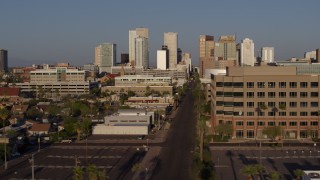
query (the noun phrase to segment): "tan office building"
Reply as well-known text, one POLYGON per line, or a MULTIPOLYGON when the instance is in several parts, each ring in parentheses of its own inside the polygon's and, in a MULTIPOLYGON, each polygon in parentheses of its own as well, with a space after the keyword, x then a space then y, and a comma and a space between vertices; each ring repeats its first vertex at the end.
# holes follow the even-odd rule
POLYGON ((212 69, 215 67, 214 54, 214 36, 204 35, 200 35, 199 40, 199 52, 200 58, 199 56, 200 64, 200 77, 203 77, 204 75, 205 69, 212 69))
POLYGON ((216 126, 220 123, 226 122, 233 125, 233 138, 266 138, 262 132, 264 127, 278 125, 283 128, 283 139, 296 139, 312 137, 319 137, 319 114, 320 106, 319 91, 320 75, 301 74, 297 75, 297 68, 293 66, 279 67, 261 66, 263 67, 228 67, 226 75, 211 75, 211 81, 212 115, 212 125, 216 126), (257 107, 262 107, 261 104, 267 105, 267 109, 262 109, 258 115, 257 107))

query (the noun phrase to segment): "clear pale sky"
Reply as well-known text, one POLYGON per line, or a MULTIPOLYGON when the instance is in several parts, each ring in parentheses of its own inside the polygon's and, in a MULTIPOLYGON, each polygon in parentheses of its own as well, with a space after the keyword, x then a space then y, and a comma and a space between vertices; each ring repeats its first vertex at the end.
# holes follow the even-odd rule
POLYGON ((69 62, 73 65, 80 65, 94 62, 94 47, 103 42, 112 42, 117 44, 118 48, 117 58, 120 62, 120 53, 128 53, 128 31, 137 27, 149 27, 149 38, 150 64, 155 66, 156 58, 156 50, 160 48, 163 43, 163 32, 178 32, 179 40, 179 47, 185 52, 191 52, 193 64, 198 64, 199 49, 198 40, 200 34, 214 35, 216 40, 222 35, 237 34, 237 43, 247 37, 253 39, 256 53, 262 46, 274 46, 276 60, 283 60, 292 57, 303 57, 304 52, 320 48, 320 0, 221 0, 162 0, 158 1, 150 0, 56 0, 52 1, 36 0, 14 1, 16 0, 1 0, 0 7, 0 48, 9 50, 9 66, 21 66, 46 63, 69 62))

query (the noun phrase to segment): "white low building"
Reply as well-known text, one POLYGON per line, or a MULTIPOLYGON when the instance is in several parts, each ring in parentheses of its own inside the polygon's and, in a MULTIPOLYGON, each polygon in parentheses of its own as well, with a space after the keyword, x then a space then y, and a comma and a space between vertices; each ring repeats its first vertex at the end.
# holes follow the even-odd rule
POLYGON ((154 121, 154 112, 147 112, 146 110, 142 109, 122 109, 124 110, 120 110, 116 113, 110 116, 107 116, 103 119, 105 120, 104 124, 99 124, 93 127, 93 134, 96 135, 146 135, 149 133, 151 125, 154 121))

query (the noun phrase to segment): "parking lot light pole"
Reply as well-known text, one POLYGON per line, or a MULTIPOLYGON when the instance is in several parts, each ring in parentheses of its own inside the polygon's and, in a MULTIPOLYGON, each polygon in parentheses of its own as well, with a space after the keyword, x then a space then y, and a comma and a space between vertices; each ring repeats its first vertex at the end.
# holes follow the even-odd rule
POLYGON ((32 180, 36 179, 35 178, 34 169, 34 154, 32 154, 31 156, 31 160, 30 158, 29 161, 31 164, 32 176, 32 180))
POLYGON ((259 152, 259 163, 261 166, 261 141, 260 139, 259 152))

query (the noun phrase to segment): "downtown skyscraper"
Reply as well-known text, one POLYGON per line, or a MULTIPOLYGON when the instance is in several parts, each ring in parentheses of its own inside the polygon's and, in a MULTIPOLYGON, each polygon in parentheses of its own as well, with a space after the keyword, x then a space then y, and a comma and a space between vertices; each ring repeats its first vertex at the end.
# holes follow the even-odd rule
POLYGON ((261 58, 262 62, 267 63, 274 63, 274 47, 262 47, 261 52, 262 57, 261 58))
POLYGON ((100 45, 98 45, 95 49, 95 63, 93 63, 99 67, 99 72, 104 72, 102 71, 111 72, 111 67, 116 65, 116 49, 117 45, 112 43, 104 43, 100 45))
POLYGON ((3 49, 0 49, 0 72, 7 72, 8 70, 8 51, 3 49))
POLYGON ((164 35, 164 45, 167 46, 169 53, 169 69, 174 69, 177 63, 178 55, 178 34, 175 32, 165 32, 164 35))
POLYGON ((149 64, 149 51, 148 44, 149 34, 149 30, 146 28, 137 28, 134 30, 129 30, 129 63, 134 66, 143 66, 144 68, 148 68, 149 64))
POLYGON ((250 38, 246 38, 243 40, 242 41, 240 49, 241 52, 240 53, 241 59, 240 57, 241 65, 242 66, 254 66, 255 62, 254 49, 254 44, 253 40, 249 39, 250 38))

